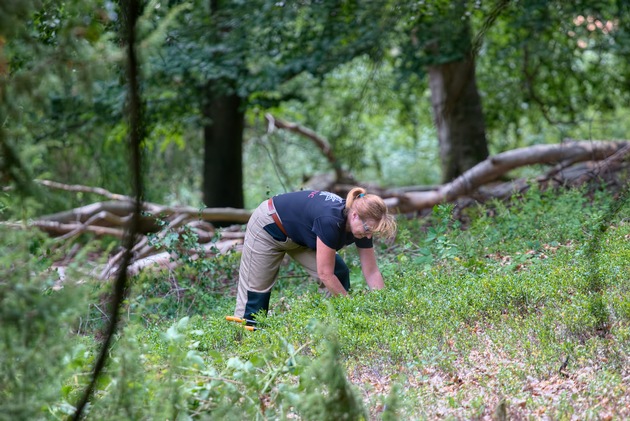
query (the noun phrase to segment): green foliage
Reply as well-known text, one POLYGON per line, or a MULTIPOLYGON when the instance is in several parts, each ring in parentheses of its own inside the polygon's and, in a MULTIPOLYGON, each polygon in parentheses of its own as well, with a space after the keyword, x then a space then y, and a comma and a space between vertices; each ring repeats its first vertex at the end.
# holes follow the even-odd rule
MULTIPOLYGON (((237 357, 204 348, 207 332, 204 320, 185 317, 172 323, 165 332, 154 332, 150 336, 135 327, 128 327, 112 353, 113 361, 106 377, 99 386, 99 397, 90 410, 90 416, 101 418, 137 419, 142 418, 203 419, 283 419, 297 414, 306 419, 366 419, 362 404, 347 381, 336 350, 334 337, 328 335, 321 345, 326 348, 321 356, 313 360, 304 357, 301 352, 305 345, 297 349, 281 337, 268 338, 269 344, 267 350, 258 350, 246 358, 237 357), (162 365, 159 374, 142 370, 143 365, 156 363, 156 349, 160 349, 159 360, 162 365)), ((241 328, 233 327, 232 333, 241 328)))
MULTIPOLYGON (((208 2, 148 2, 139 26, 147 130, 145 180, 148 201, 199 204, 203 172, 202 110, 208 80, 225 81, 225 88, 246 98, 248 116, 245 186, 248 207, 255 206, 266 190, 277 192, 299 188, 303 178, 331 169, 306 139, 279 132, 269 135, 262 115, 269 111, 310 128, 329 140, 340 163, 360 180, 369 179, 390 185, 435 184, 439 178, 437 150, 424 73, 426 65, 460 56, 462 44, 446 45, 463 26, 471 24, 473 38, 481 42, 477 73, 491 142, 497 151, 532 143, 553 142, 567 136, 578 138, 623 138, 627 130, 626 90, 621 75, 626 73, 627 6, 607 1, 584 1, 575 6, 561 2, 510 3, 495 16, 497 2, 402 2, 380 1, 339 5, 335 0, 313 3, 228 2, 211 12, 208 2), (576 25, 576 15, 588 13, 600 22, 615 21, 615 31, 589 30, 586 24, 576 25), (445 50, 443 56, 428 54, 437 36, 445 50), (588 48, 578 47, 578 39, 588 41, 588 48), (571 69, 564 78, 561 69, 571 69)), ((124 91, 116 4, 110 1, 12 2, 0 14, 8 22, 6 42, 0 55, 8 60, 11 73, 2 79, 5 140, 17 150, 26 179, 39 178, 98 186, 120 193, 129 193, 124 125, 124 91)), ((47 198, 50 213, 96 200, 91 194, 80 197, 61 193, 47 198)))
POLYGON ((51 241, 46 239, 39 233, 26 233, 0 228, 0 336, 0 420, 29 419, 43 419, 49 405, 57 400, 61 391, 58 382, 74 371, 68 360, 69 355, 78 351, 72 334, 84 301, 85 289, 73 282, 61 283, 56 271, 50 266, 60 255, 51 241))
MULTIPOLYGON (((602 397, 627 398, 627 356, 630 352, 630 318, 627 205, 618 214, 609 204, 614 200, 601 192, 587 198, 584 191, 555 192, 532 189, 521 196, 466 211, 463 231, 451 206, 439 206, 428 220, 403 222, 396 245, 379 248, 387 289, 372 292, 356 287, 350 296, 326 300, 303 282, 278 282, 269 316, 255 333, 223 320, 233 309, 233 281, 239 255, 194 259, 181 250, 197 244, 194 232, 170 232, 153 242, 185 263, 178 271, 138 276, 131 286, 124 328, 111 351, 112 358, 90 407, 94 419, 285 419, 378 418, 376 403, 386 402, 381 418, 489 418, 488 403, 510 397, 520 402, 514 418, 540 415, 540 407, 553 418, 608 418, 601 405, 602 397), (541 400, 534 381, 565 376, 590 384, 551 403, 541 400), (399 386, 387 392, 371 390, 365 372, 390 385, 393 378, 399 386), (361 400, 349 380, 370 389, 361 400)), ((250 116, 252 138, 267 130, 255 117, 271 109, 316 130, 330 140, 343 165, 362 177, 397 184, 431 183, 437 179, 429 118, 422 66, 461 57, 460 45, 448 45, 443 56, 428 57, 426 48, 439 31, 462 35, 468 24, 488 38, 476 60, 490 128, 504 135, 496 148, 557 139, 572 133, 590 137, 624 137, 627 62, 627 7, 619 2, 517 2, 490 27, 484 27, 492 4, 467 2, 320 2, 316 3, 226 2, 215 12, 204 2, 147 3, 140 27, 148 137, 146 144, 148 197, 193 201, 202 163, 198 129, 205 123, 198 117, 208 80, 242 96, 257 107, 250 116), (575 22, 576 12, 618 25, 613 32, 593 31, 575 22)), ((28 194, 28 183, 37 176, 96 185, 127 193, 123 82, 115 3, 107 1, 9 1, 0 6, 0 62, 1 128, 1 177, 28 194)), ((83 297, 102 290, 76 260, 62 283, 50 269, 64 254, 39 234, 2 230, 0 268, 0 417, 11 419, 65 418, 87 382, 98 344, 100 305, 83 297)), ((328 166, 311 162, 315 149, 292 137, 274 134, 258 142, 287 164, 286 173, 270 179, 270 167, 257 167, 250 173, 252 204, 260 201, 261 191, 274 192, 328 166)), ((55 195, 56 203, 3 191, 0 209, 3 219, 23 218, 93 201, 94 197, 55 195)), ((628 410, 611 402, 610 411, 624 419, 628 410)), ((258 149, 251 147, 247 161, 260 160, 258 149)))
POLYGON ((409 234, 409 230, 404 232, 402 252, 399 256, 399 261, 406 262, 410 257, 414 257, 413 261, 415 264, 422 265, 428 270, 435 263, 444 260, 456 258, 460 253, 458 245, 451 241, 447 234, 459 229, 460 223, 452 218, 453 205, 439 205, 434 208, 426 231, 426 235, 423 239, 421 244, 417 245, 410 241, 409 234))
POLYGON ((395 421, 400 419, 399 407, 401 406, 401 402, 402 400, 400 396, 401 392, 401 388, 399 384, 394 384, 389 394, 385 400, 384 405, 384 409, 382 415, 382 421, 395 421))
MULTIPOLYGON (((627 73, 628 50, 620 46, 627 45, 628 31, 623 17, 629 12, 628 8, 615 1, 586 1, 576 2, 550 1, 533 1, 525 3, 512 3, 504 9, 494 25, 485 32, 486 41, 478 57, 477 78, 480 90, 484 92, 484 112, 488 128, 498 151, 543 142, 557 142, 565 138, 619 138, 616 125, 609 122, 620 121, 605 110, 625 109, 628 102, 627 92, 619 75, 627 73), (566 73, 559 69, 572 69, 566 73)), ((480 16, 475 19, 481 26, 484 18, 480 16)))
POLYGON ((340 352, 338 339, 332 336, 325 341, 327 346, 323 354, 319 357, 318 361, 309 367, 301 374, 299 391, 305 396, 297 405, 299 414, 306 419, 321 420, 335 419, 340 420, 367 420, 367 415, 360 399, 347 379, 340 360, 339 352, 340 352))
POLYGON ((203 364, 195 351, 185 349, 185 332, 187 331, 188 317, 176 321, 159 337, 158 342, 149 344, 138 341, 142 334, 139 325, 126 328, 112 351, 112 361, 106 375, 99 385, 99 398, 90 409, 89 416, 99 419, 188 419, 186 408, 187 389, 183 377, 203 364), (144 364, 152 364, 151 354, 157 344, 165 349, 165 363, 158 372, 143 370, 144 364))
MULTIPOLYGON (((630 209, 625 204, 609 215, 611 198, 600 193, 592 203, 577 189, 554 195, 550 192, 531 191, 505 205, 494 203, 467 214, 465 230, 457 225, 453 206, 439 206, 425 223, 405 222, 394 246, 379 248, 379 264, 387 279, 385 290, 371 291, 358 287, 347 297, 325 298, 314 289, 288 282, 277 284, 269 316, 260 321, 259 330, 251 333, 223 318, 233 312, 234 294, 219 294, 189 285, 176 301, 166 302, 176 293, 167 273, 134 279, 126 306, 124 326, 111 351, 112 358, 90 405, 90 416, 101 419, 285 419, 296 417, 307 419, 411 419, 450 416, 465 418, 488 416, 496 408, 489 402, 524 402, 523 413, 532 414, 540 406, 560 417, 585 415, 603 396, 622 396, 624 370, 630 335, 629 273, 627 266, 630 209), (535 385, 557 372, 560 368, 578 384, 582 375, 591 386, 576 389, 577 398, 560 405, 536 402, 535 385), (598 247, 590 249, 595 220, 610 221, 609 229, 599 231, 598 247), (432 264, 417 262, 420 246, 430 249, 432 264), (594 290, 589 276, 599 274, 598 290, 594 290), (528 247, 537 237, 541 245, 532 250, 528 247), (389 388, 374 389, 383 381, 389 388)), ((3 413, 42 416, 44 410, 59 420, 71 413, 96 354, 98 325, 82 323, 84 336, 69 335, 85 302, 74 298, 70 279, 56 292, 57 279, 45 280, 55 252, 38 237, 20 237, 7 231, 2 237, 6 244, 18 244, 29 259, 6 252, 6 262, 29 261, 24 267, 5 264, 3 277, 30 278, 29 282, 0 283, 3 291, 2 321, 3 413), (23 381, 36 376, 41 382, 23 381)), ((178 244, 187 239, 163 237, 156 241, 177 256, 178 244)), ((188 275, 205 270, 194 262, 189 262, 188 275)), ((352 264, 356 258, 348 254, 347 261, 352 264)), ((96 293, 101 289, 87 282, 96 293)))
POLYGON ((484 244, 487 251, 492 252, 500 248, 505 251, 507 247, 523 250, 533 250, 539 253, 545 245, 554 247, 575 240, 583 240, 590 237, 586 227, 592 226, 607 209, 607 205, 611 199, 599 193, 591 205, 584 190, 574 189, 558 193, 553 190, 542 191, 534 186, 521 196, 514 196, 509 203, 495 202, 486 207, 472 211, 478 215, 464 235, 462 241, 477 239, 477 242, 470 241, 476 253, 484 251, 474 245, 484 244))
POLYGON ((3 2, 2 9, 0 9, 0 37, 3 38, 10 36, 22 29, 19 24, 24 18, 28 16, 34 7, 38 7, 42 2, 38 0, 29 0, 25 1, 15 0, 9 0, 3 2))
MULTIPOLYGON (((0 160, 0 170, 17 189, 39 199, 48 205, 44 212, 52 212, 67 208, 68 203, 77 203, 75 196, 62 197, 44 194, 32 186, 33 179, 53 177, 57 182, 80 183, 100 177, 116 179, 100 172, 99 159, 102 153, 99 143, 107 135, 104 127, 94 123, 102 118, 109 126, 111 114, 102 106, 96 110, 103 102, 98 90, 93 90, 95 81, 112 75, 112 70, 117 64, 119 47, 110 42, 106 33, 112 14, 105 9, 112 4, 108 1, 100 2, 69 1, 63 2, 44 1, 40 2, 18 2, 30 7, 27 13, 20 14, 15 30, 1 43, 0 60, 6 66, 0 78, 0 115, 3 121, 0 139, 4 154, 8 148, 15 151, 12 157, 0 160)), ((7 11, 0 9, 0 20, 7 11)), ((110 103, 121 100, 109 99, 110 103)), ((32 207, 27 210, 32 214, 32 207)))

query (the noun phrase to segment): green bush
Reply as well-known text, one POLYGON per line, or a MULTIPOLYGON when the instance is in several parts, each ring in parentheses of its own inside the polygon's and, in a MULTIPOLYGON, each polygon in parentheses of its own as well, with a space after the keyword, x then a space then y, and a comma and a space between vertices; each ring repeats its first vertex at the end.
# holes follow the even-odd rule
POLYGON ((475 255, 500 250, 504 252, 520 251, 532 249, 538 251, 545 245, 555 246, 572 241, 580 241, 588 238, 589 229, 607 209, 611 199, 604 195, 598 195, 595 201, 589 202, 584 189, 573 189, 557 191, 550 189, 543 191, 534 186, 528 190, 521 196, 516 196, 507 202, 494 201, 487 205, 471 211, 473 218, 469 228, 460 238, 460 242, 464 241, 474 245, 475 255))
POLYGON ((63 250, 54 250, 54 244, 41 233, 16 231, 0 227, 0 337, 0 419, 12 420, 21 419, 42 419, 55 402, 59 401, 62 393, 61 380, 73 372, 71 355, 78 352, 81 342, 73 335, 81 312, 85 310, 87 289, 73 282, 61 283, 58 274, 52 267, 53 262, 63 254, 63 250))

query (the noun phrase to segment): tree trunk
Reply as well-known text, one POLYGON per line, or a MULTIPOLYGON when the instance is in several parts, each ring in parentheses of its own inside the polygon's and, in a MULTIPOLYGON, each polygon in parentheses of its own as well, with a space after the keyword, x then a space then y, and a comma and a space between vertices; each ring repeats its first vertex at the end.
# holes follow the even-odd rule
POLYGON ((488 151, 482 107, 476 84, 474 59, 469 57, 462 61, 457 61, 429 67, 429 78, 432 104, 439 142, 443 182, 449 182, 488 157, 488 151))
POLYGON ((236 93, 226 94, 217 94, 211 83, 208 92, 207 101, 203 111, 206 122, 204 129, 205 146, 204 151, 204 160, 203 199, 206 206, 211 207, 223 207, 244 208, 242 157, 243 149, 244 113, 241 99, 236 93))
MULTIPOLYGON (((207 82, 203 107, 204 125, 204 152, 203 197, 204 204, 208 207, 225 207, 244 208, 243 179, 243 151, 244 107, 243 102, 234 89, 235 80, 226 79, 211 80, 207 82)), ((221 23, 219 0, 210 0, 209 4, 212 17, 221 23)), ((223 28, 216 35, 219 42, 223 28)), ((239 72, 235 68, 235 74, 239 72)))
POLYGON ((434 60, 428 67, 429 82, 434 120, 438 136, 442 174, 442 181, 446 183, 456 178, 488 157, 488 151, 482 107, 476 83, 475 70, 474 44, 472 38, 470 21, 467 17, 468 0, 453 0, 445 7, 430 32, 435 33, 435 39, 427 44, 425 50, 434 60))

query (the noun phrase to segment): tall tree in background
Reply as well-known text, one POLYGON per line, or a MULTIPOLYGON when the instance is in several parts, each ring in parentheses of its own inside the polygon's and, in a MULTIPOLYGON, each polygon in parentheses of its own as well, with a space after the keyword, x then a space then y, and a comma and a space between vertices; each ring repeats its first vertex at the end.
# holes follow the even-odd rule
MULTIPOLYGON (((501 135, 495 142, 498 151, 526 145, 518 141, 525 126, 542 132, 546 126, 555 128, 556 142, 580 125, 592 127, 589 122, 628 104, 630 92, 628 80, 630 32, 628 28, 630 5, 616 0, 583 0, 575 2, 539 0, 524 2, 501 0, 480 3, 464 0, 432 4, 430 13, 420 13, 413 2, 403 3, 395 40, 402 50, 398 63, 401 73, 428 74, 434 118, 440 143, 440 155, 444 182, 452 179, 488 156, 487 127, 501 135), (506 139, 514 136, 518 140, 510 144, 506 139)), ((625 137, 621 130, 612 137, 625 137)), ((541 133, 539 139, 546 137, 541 133)))
POLYGON ((472 47, 472 39, 470 22, 467 18, 467 0, 458 0, 451 3, 442 13, 437 21, 432 19, 429 26, 435 39, 426 44, 425 48, 428 54, 435 57, 435 62, 428 66, 429 82, 434 118, 438 136, 443 182, 452 180, 488 157, 488 149, 482 105, 476 82, 475 53, 472 47))
MULTIPOLYGON (((202 104, 204 145, 203 200, 207 207, 227 207, 244 208, 242 159, 243 155, 243 137, 245 109, 244 99, 238 92, 238 84, 242 81, 247 51, 242 48, 235 48, 227 58, 219 48, 210 59, 228 64, 233 68, 231 72, 222 72, 218 75, 210 77, 203 88, 202 104)), ((241 35, 241 26, 230 22, 238 22, 238 18, 230 15, 230 9, 217 0, 210 0, 210 19, 214 22, 210 42, 215 46, 225 45, 226 40, 235 32, 241 35)))
POLYGON ((179 96, 189 94, 200 102, 204 140, 204 164, 203 195, 205 205, 211 207, 243 207, 242 151, 245 110, 253 101, 269 105, 283 101, 278 89, 285 82, 305 71, 318 77, 359 55, 370 54, 382 47, 378 41, 384 30, 382 22, 373 26, 373 13, 376 6, 387 2, 371 2, 367 5, 334 0, 311 3, 255 1, 241 2, 222 2, 213 0, 197 5, 183 13, 178 26, 168 33, 165 51, 161 53, 157 77, 171 84, 187 84, 189 88, 179 89, 176 101, 190 102, 192 98, 179 96))
POLYGON ((482 103, 476 81, 476 53, 473 43, 471 16, 475 6, 468 0, 436 3, 432 5, 431 13, 421 13, 410 2, 405 9, 407 15, 399 20, 397 40, 402 52, 399 61, 399 68, 402 74, 408 74, 421 77, 428 74, 433 116, 438 136, 443 182, 450 181, 483 160, 488 157, 488 148, 482 103))

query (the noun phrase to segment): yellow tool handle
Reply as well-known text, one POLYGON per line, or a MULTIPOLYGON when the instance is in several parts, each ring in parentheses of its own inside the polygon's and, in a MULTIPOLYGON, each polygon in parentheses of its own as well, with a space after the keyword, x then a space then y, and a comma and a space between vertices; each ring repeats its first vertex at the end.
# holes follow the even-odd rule
POLYGON ((257 330, 257 328, 253 326, 245 325, 244 323, 248 320, 233 316, 226 316, 226 320, 229 321, 231 321, 244 324, 243 325, 243 328, 247 329, 245 330, 253 331, 257 330))

